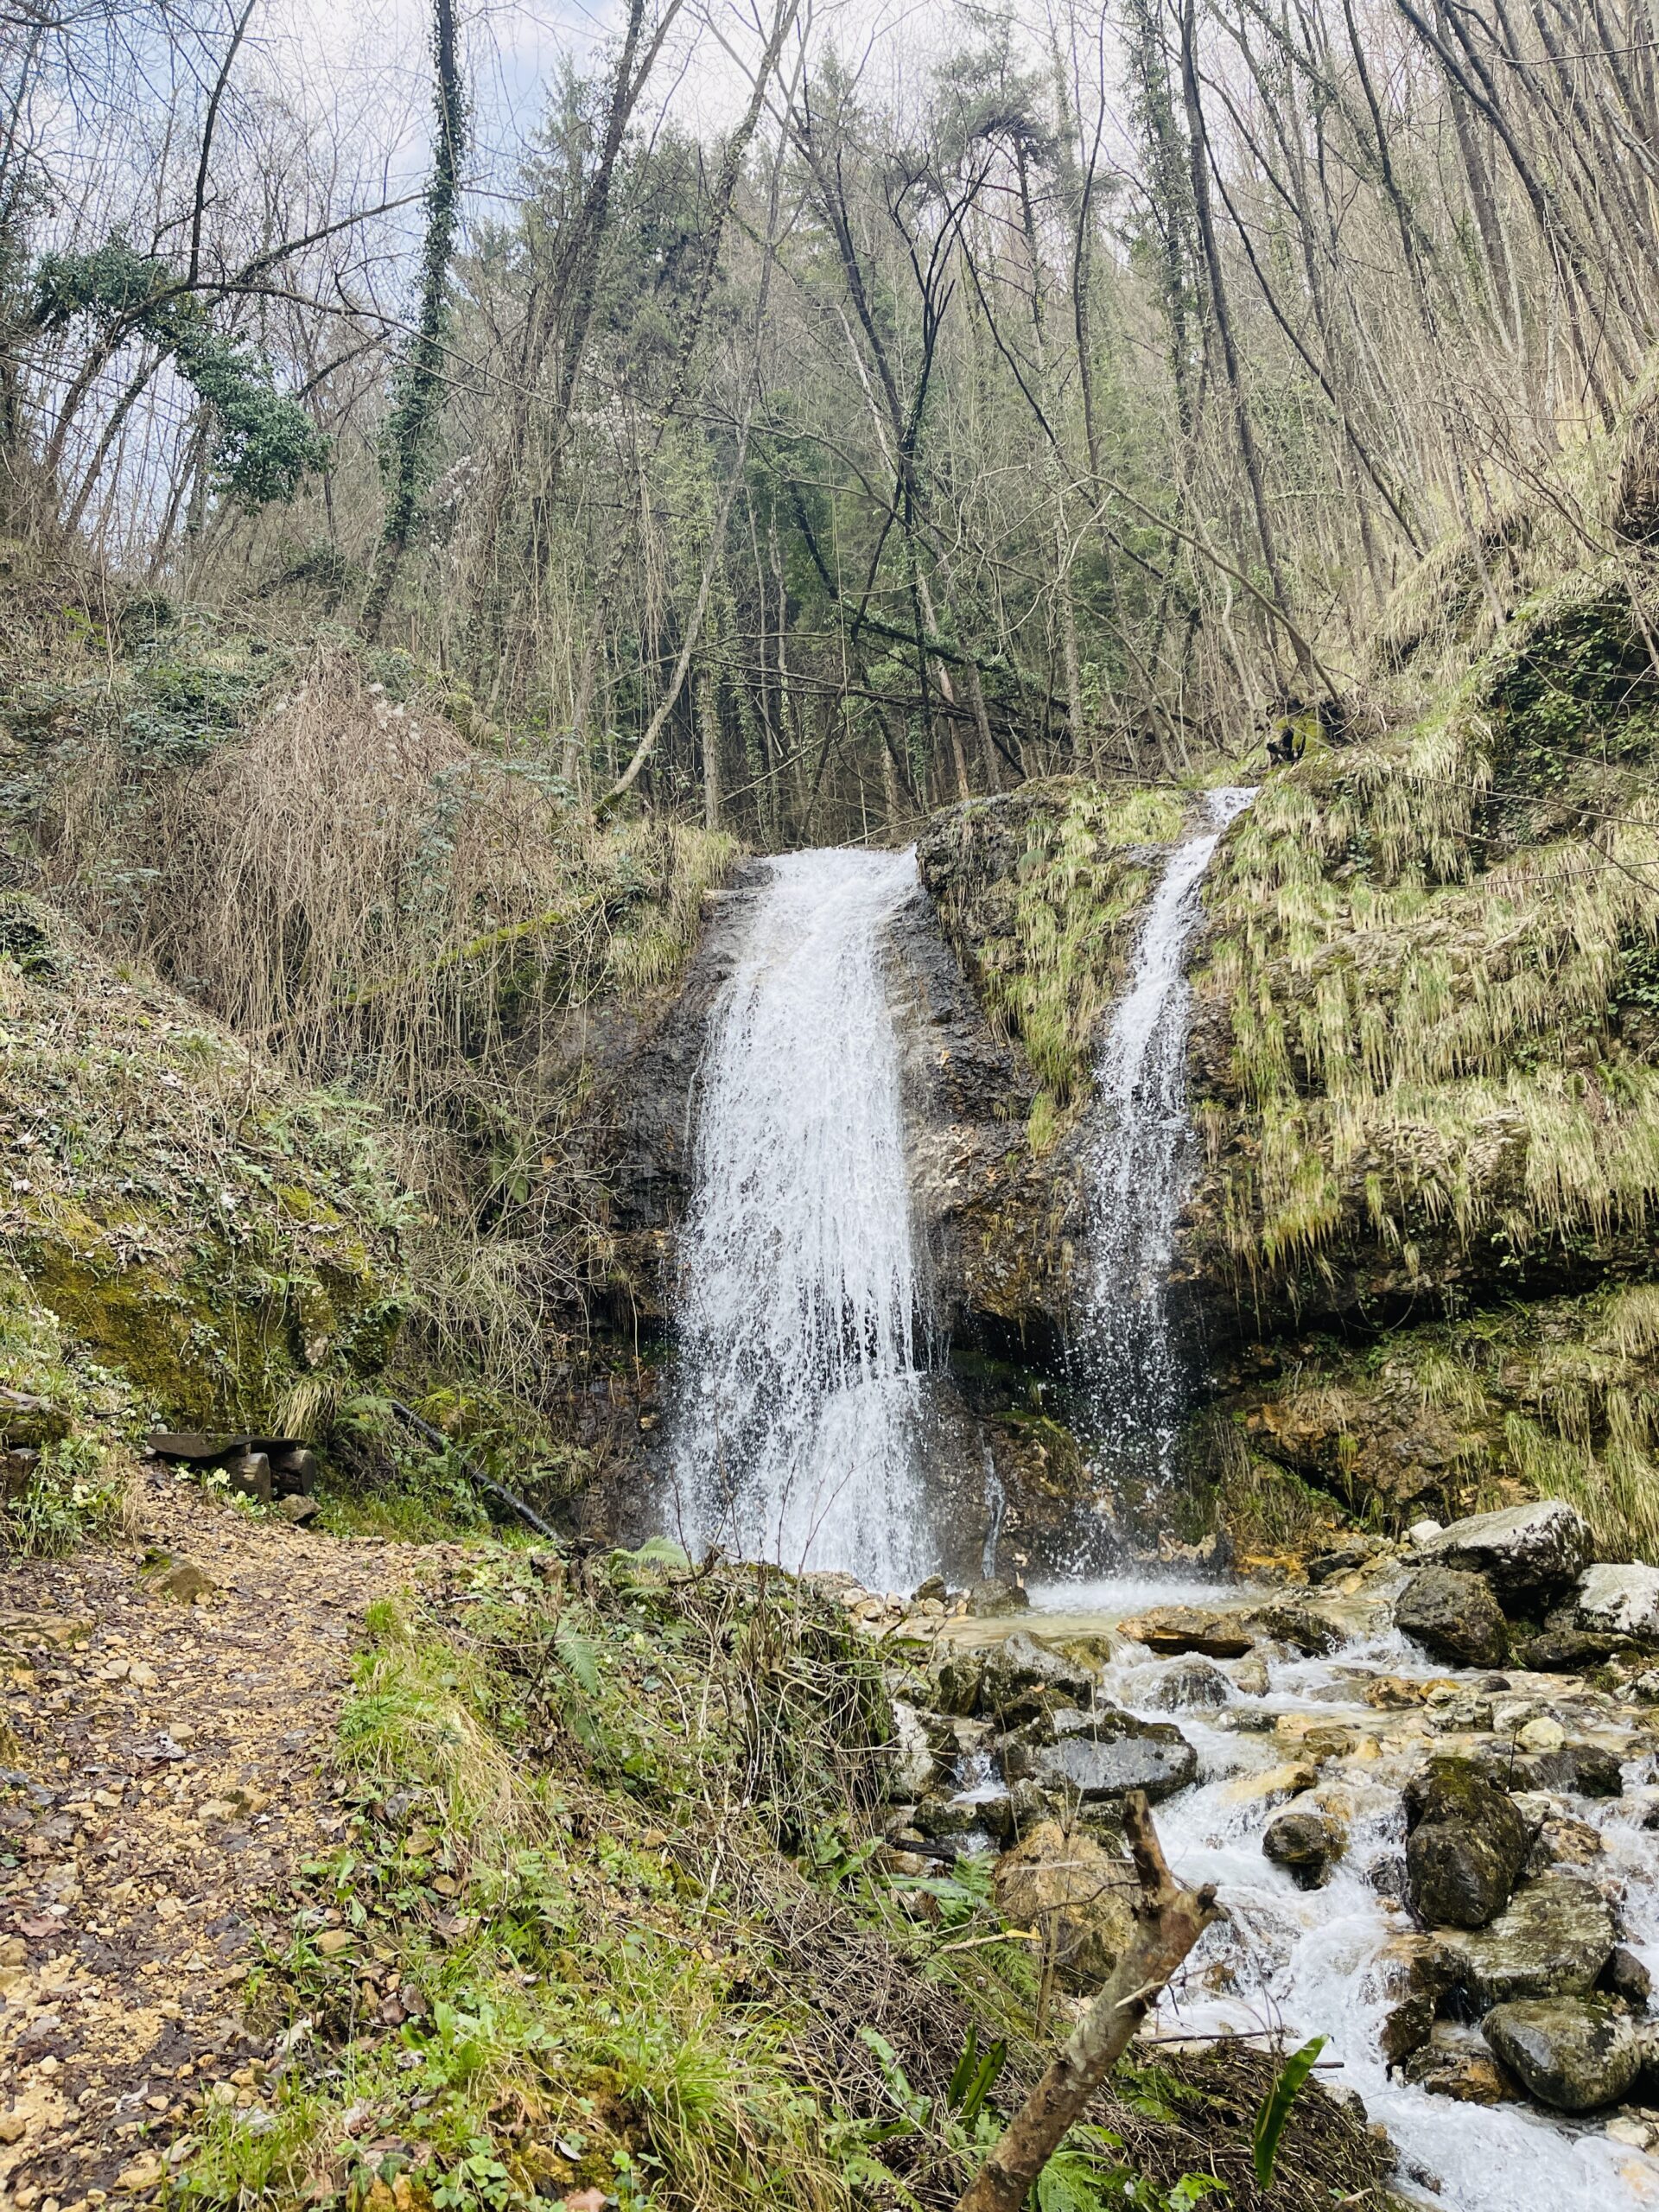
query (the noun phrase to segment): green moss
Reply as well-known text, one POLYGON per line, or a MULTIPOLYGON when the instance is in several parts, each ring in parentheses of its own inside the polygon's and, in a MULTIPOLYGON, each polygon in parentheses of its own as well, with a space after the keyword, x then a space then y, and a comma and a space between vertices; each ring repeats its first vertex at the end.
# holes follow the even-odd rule
POLYGON ((15 1265, 0 1266, 0 1382, 9 1396, 0 1402, 0 1553, 60 1555, 119 1522, 125 1484, 127 1458, 139 1433, 141 1411, 124 1377, 94 1364, 35 1296, 26 1279, 15 1265))
POLYGON ((62 974, 0 963, 0 1052, 7 1104, 24 1140, 26 1174, 13 1176, 13 1256, 35 1299, 84 1356, 125 1376, 144 1413, 181 1425, 266 1425, 297 1377, 319 1374, 355 1389, 389 1357, 408 1298, 393 1240, 409 1212, 360 1105, 292 1092, 230 1040, 153 985, 127 982, 83 945, 62 974))
POLYGON ((1308 1346, 1292 1379, 1249 1404, 1241 1433, 1254 1452, 1396 1531, 1427 1510, 1446 1519, 1540 1495, 1562 1496, 1579 1506, 1594 1530, 1599 1556, 1649 1558, 1659 1545, 1659 1286, 1631 1285, 1392 1331, 1363 1348, 1323 1338, 1308 1346))
POLYGON ((988 1014, 1005 1035, 1020 1041, 1041 1089, 1029 1120, 1032 1148, 1039 1154, 1049 1147, 1087 1091, 1103 1015, 1120 988, 1134 922, 1153 880, 1147 846, 1166 844, 1179 836, 1184 812, 1179 796, 1160 790, 1114 796, 1078 779, 1031 783, 1004 799, 970 802, 944 815, 918 848, 919 863, 948 934, 973 980, 988 1014))

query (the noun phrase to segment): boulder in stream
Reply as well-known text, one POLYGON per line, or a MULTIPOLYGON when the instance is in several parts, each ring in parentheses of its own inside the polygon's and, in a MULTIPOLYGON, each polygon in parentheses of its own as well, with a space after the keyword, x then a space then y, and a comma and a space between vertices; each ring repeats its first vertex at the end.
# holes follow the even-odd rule
POLYGON ((997 1863, 995 1877, 996 1904, 1006 1921, 1052 1932, 1057 1974, 1065 1986, 1087 1992, 1104 1985, 1133 1930, 1133 1906, 1138 1892, 1129 1861, 1085 1830, 1065 1830, 1057 1821, 1045 1820, 1034 1826, 997 1863))
POLYGON ((1446 1757, 1435 1758, 1408 1784, 1405 1797, 1408 1827, 1406 1856, 1408 1897, 1419 1917, 1430 1926, 1479 1929, 1494 1920, 1509 1902, 1526 1860, 1530 1838, 1527 1824, 1509 1797, 1469 1761, 1446 1757))
POLYGON ((1553 1871, 1518 1889, 1505 1910, 1488 1927, 1443 1933, 1437 1944, 1440 1963, 1462 1988, 1477 2015, 1513 2000, 1584 1995, 1592 1988, 1613 1950, 1618 1936, 1611 1909, 1593 1883, 1576 1872, 1553 1871))
POLYGON ((1159 1710, 1217 1709, 1227 1705, 1232 1691, 1227 1679, 1212 1662, 1195 1654, 1177 1660, 1163 1669, 1148 1690, 1144 1701, 1159 1710))
POLYGON ((1624 1792, 1622 1764, 1617 1754, 1605 1747, 1583 1739, 1572 1739, 1555 1747, 1514 1761, 1515 1778, 1530 1789, 1599 1798, 1618 1797, 1624 1792))
POLYGON ((1451 1663, 1478 1668, 1501 1665, 1509 1653, 1508 1625, 1489 1585, 1481 1575, 1436 1565, 1420 1569, 1410 1580, 1395 1604, 1395 1625, 1437 1657, 1451 1663))
POLYGON ((1645 2012, 1652 1994, 1652 1977, 1648 1968, 1636 1955, 1623 1945, 1616 1946, 1602 1972, 1599 1985, 1605 1992, 1623 2000, 1636 2012, 1645 2012))
POLYGON ((1096 1679, 1090 1670, 1023 1630, 1013 1634, 986 1652, 979 1697, 983 1710, 995 1715, 1004 1726, 1014 1726, 1033 1719, 1058 1699, 1084 1708, 1092 1702, 1096 1679))
POLYGON ((1160 1606, 1120 1624, 1120 1633, 1165 1657, 1195 1653, 1212 1659, 1240 1657, 1250 1651, 1255 1640, 1239 1613, 1189 1606, 1160 1606))
POLYGON ((1494 2053, 1537 2101, 1556 2110, 1577 2113, 1616 2102, 1630 2089, 1643 2063, 1636 2027, 1627 2010, 1614 1998, 1588 1995, 1503 2003, 1491 2010, 1481 2022, 1481 2031, 1494 2053))
POLYGON ((1586 1630, 1629 1637, 1644 1645, 1659 1646, 1659 1569, 1643 1565, 1600 1563, 1588 1567, 1579 1580, 1576 1611, 1577 1625, 1586 1630))
POLYGON ((1341 1853, 1347 1838, 1342 1825, 1317 1804, 1292 1803, 1277 1815, 1263 1834, 1262 1848, 1265 1857, 1285 1868, 1299 1888, 1310 1891, 1322 1886, 1328 1878, 1331 1867, 1341 1853))
POLYGON ((1551 1628, 1513 1648, 1512 1664, 1533 1673, 1583 1673, 1633 1651, 1634 1647, 1627 1638, 1570 1628, 1551 1628))
POLYGON ((1440 1530, 1420 1548, 1427 1557, 1442 1567, 1484 1575, 1491 1587, 1503 1596, 1526 1596, 1562 1589, 1574 1581, 1592 1556, 1592 1535, 1586 1522, 1575 1508, 1561 1499, 1544 1499, 1459 1520, 1440 1530))
POLYGON ((1344 1640, 1344 1631, 1332 1620, 1308 1605, 1282 1600, 1262 1608, 1251 1616, 1252 1624, 1274 1642, 1286 1644, 1309 1657, 1329 1656, 1340 1648, 1344 1640))
POLYGON ((1173 1724, 1145 1722, 1110 1708, 1090 1716, 1089 1732, 1069 1734, 1057 1743, 1034 1748, 1010 1747, 1007 1768, 1012 1780, 1016 1770, 1049 1789, 1063 1789, 1087 1805, 1120 1798, 1131 1789, 1141 1789, 1154 1803, 1171 1796, 1196 1778, 1198 1760, 1192 1746, 1173 1724))
POLYGON ((1518 2092, 1511 2077, 1489 2050, 1482 2048, 1468 2031, 1443 2022, 1436 2024, 1429 2037, 1405 2057, 1402 2070, 1407 2082, 1427 2092, 1463 2102, 1487 2106, 1518 2101, 1518 2092))

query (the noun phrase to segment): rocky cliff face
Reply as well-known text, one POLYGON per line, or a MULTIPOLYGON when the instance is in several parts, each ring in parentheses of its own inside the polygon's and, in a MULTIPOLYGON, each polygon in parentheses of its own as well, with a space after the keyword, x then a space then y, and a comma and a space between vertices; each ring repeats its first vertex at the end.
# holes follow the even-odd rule
MULTIPOLYGON (((1190 1083, 1204 1156, 1177 1247, 1177 1300, 1207 1374, 1208 1409, 1194 1429, 1194 1465, 1247 1499, 1280 1477, 1395 1526, 1423 1511, 1462 1512, 1548 1490, 1573 1497, 1605 1547, 1640 1549, 1659 1539, 1652 1459, 1659 1435, 1659 1315, 1651 1230, 1659 1190, 1659 830, 1653 808, 1654 683, 1628 579, 1596 570, 1519 612, 1422 719, 1278 771, 1224 842, 1205 889, 1209 925, 1196 956, 1190 1083)), ((1067 784, 953 811, 922 842, 923 866, 945 931, 991 1024, 1022 1052, 1036 1087, 1026 1151, 954 1197, 957 1218, 982 1222, 998 1247, 999 1323, 1040 1346, 1063 1337, 1079 1217, 1077 1174, 1089 1054, 1148 875, 1142 854, 1120 847, 1124 805, 1067 784), (1081 984, 1070 957, 1096 949, 1081 984)))

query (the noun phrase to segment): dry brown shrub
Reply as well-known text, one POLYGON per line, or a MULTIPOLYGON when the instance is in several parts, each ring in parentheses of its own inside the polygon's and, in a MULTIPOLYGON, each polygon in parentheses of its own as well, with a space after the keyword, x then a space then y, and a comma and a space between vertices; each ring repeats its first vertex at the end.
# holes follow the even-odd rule
POLYGON ((168 860, 148 914, 149 948, 164 969, 193 984, 242 1033, 265 1039, 307 1071, 335 1073, 343 1059, 382 1096, 420 1111, 454 1081, 457 1066, 488 1064, 502 1046, 501 984, 524 969, 576 963, 597 952, 597 905, 583 879, 582 836, 535 779, 474 751, 437 712, 393 704, 348 657, 322 655, 241 739, 216 751, 166 796, 158 828, 168 860))

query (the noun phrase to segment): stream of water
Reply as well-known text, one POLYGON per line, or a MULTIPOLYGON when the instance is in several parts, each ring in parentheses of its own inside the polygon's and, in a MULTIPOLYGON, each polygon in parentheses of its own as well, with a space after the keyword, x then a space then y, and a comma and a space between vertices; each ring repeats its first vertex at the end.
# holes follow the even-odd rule
POLYGON ((1254 787, 1208 791, 1202 827, 1172 850, 1142 920, 1129 985, 1107 1030, 1096 1068, 1099 1134, 1093 1159, 1088 1311, 1078 1344, 1091 1412, 1093 1459, 1098 1474, 1119 1491, 1155 1496, 1170 1481, 1173 1452, 1190 1393, 1185 1367, 1172 1341, 1166 1288, 1177 1223, 1188 1185, 1192 1147, 1185 1076, 1191 1000, 1185 969, 1191 940, 1202 918, 1201 885, 1223 833, 1255 796, 1254 787))
MULTIPOLYGON (((1172 1710, 1166 1693, 1173 1665, 1125 1641, 1103 1674, 1100 1696, 1147 1719, 1174 1720, 1200 1755, 1199 1780, 1158 1808, 1157 1828, 1173 1870, 1189 1883, 1214 1882, 1230 1917, 1205 1937, 1183 1980, 1179 2002, 1166 2000, 1157 2033, 1193 2035, 1277 2030, 1289 2049, 1315 2033, 1328 2037, 1329 2085, 1356 2091, 1407 2157, 1406 2192, 1452 2212, 1611 2212, 1659 2205, 1659 2163, 1606 2137, 1603 2113, 1573 2122, 1523 2104, 1473 2107, 1389 2078, 1378 2045, 1382 2018, 1404 1991, 1403 1965, 1389 1947, 1413 1926, 1400 1897, 1404 1829, 1401 1789, 1429 1749, 1456 1748, 1447 1738, 1425 1745, 1420 1717, 1378 1713, 1361 1695, 1369 1674, 1475 1686, 1483 1679, 1433 1662, 1391 1627, 1378 1627, 1330 1657, 1275 1662, 1267 1694, 1251 1697, 1230 1684, 1218 1711, 1172 1710), (1291 1756, 1281 1719, 1294 1731, 1302 1719, 1351 1732, 1357 1751, 1333 1783, 1352 1811, 1347 1847, 1324 1888, 1304 1891, 1262 1852, 1262 1834, 1283 1798, 1262 1793, 1262 1779, 1291 1756)), ((1600 1828, 1605 1854, 1586 1871, 1619 1891, 1624 1940, 1659 1979, 1659 1839, 1641 1825, 1659 1804, 1649 1758, 1628 1764, 1623 1798, 1572 1801, 1572 1811, 1600 1828)), ((1150 1603, 1230 1601, 1215 1587, 1118 1584, 1038 1590, 1029 1625, 1041 1635, 1096 1634, 1150 1603)), ((1562 1687, 1539 1685, 1535 1709, 1545 1711, 1562 1687)))
POLYGON ((741 956, 715 1011, 697 1118, 693 1205, 682 1236, 681 1351, 672 1445, 683 1540, 791 1567, 843 1568, 880 1589, 907 1589, 931 1569, 915 1439, 922 1388, 919 1296, 905 1151, 899 1046, 883 976, 883 940, 891 920, 918 890, 914 854, 823 850, 777 858, 752 910, 741 956))

